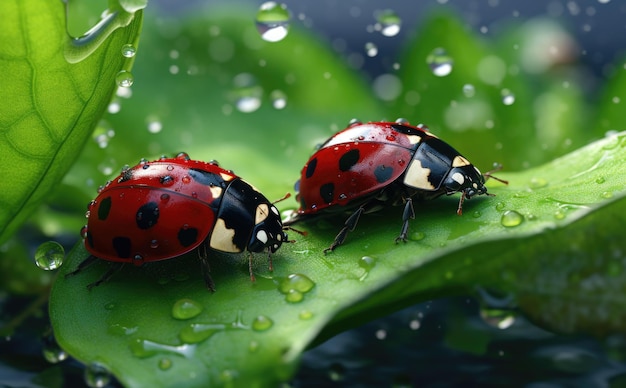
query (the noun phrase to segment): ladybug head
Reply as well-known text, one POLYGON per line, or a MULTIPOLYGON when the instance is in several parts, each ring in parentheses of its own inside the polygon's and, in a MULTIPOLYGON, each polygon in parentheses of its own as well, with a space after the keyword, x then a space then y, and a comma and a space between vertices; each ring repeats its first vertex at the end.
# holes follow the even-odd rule
POLYGON ((260 203, 257 207, 255 224, 247 247, 250 252, 260 252, 267 250, 271 253, 276 252, 284 242, 288 242, 288 236, 284 231, 278 210, 274 205, 266 203, 260 203))
POLYGON ((450 195, 458 192, 462 192, 465 198, 470 198, 475 195, 480 195, 487 194, 487 189, 484 185, 485 179, 481 172, 477 168, 470 164, 453 168, 449 172, 443 183, 443 187, 446 189, 446 194, 450 195))

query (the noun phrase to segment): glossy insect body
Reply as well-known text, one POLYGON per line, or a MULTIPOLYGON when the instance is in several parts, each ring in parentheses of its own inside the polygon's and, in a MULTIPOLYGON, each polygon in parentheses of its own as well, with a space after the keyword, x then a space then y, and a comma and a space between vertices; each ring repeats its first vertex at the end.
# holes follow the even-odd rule
MULTIPOLYGON (((200 257, 207 287, 214 288, 209 272, 207 249, 230 253, 267 251, 271 255, 287 240, 277 208, 253 187, 230 171, 224 170, 214 163, 191 160, 183 153, 174 158, 163 158, 152 162, 142 161, 139 165, 124 169, 116 179, 106 185, 89 205, 88 222, 82 232, 86 248, 93 257, 113 262, 140 264, 174 258, 196 249, 200 257)), ((94 286, 111 275, 106 275, 94 286)), ((250 267, 250 276, 254 278, 250 267)))
POLYGON ((387 206, 404 204, 403 222, 400 234, 395 241, 406 241, 409 219, 414 218, 412 199, 425 200, 461 192, 457 214, 461 214, 463 201, 477 195, 487 194, 485 176, 455 149, 429 132, 425 126, 412 126, 403 121, 395 122, 385 122, 355 123, 331 137, 311 157, 302 170, 300 180, 296 185, 300 207, 295 217, 285 223, 290 224, 316 216, 337 212, 354 211, 328 250, 333 250, 343 242, 349 231, 353 230, 361 214, 378 210, 387 206))

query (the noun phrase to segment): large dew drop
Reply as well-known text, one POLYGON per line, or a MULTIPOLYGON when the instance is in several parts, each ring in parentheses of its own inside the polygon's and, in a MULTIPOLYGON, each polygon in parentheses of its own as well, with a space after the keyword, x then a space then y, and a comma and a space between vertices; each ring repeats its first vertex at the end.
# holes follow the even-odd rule
POLYGON ((134 80, 134 76, 131 72, 124 70, 122 70, 116 74, 115 80, 118 86, 122 87, 127 88, 133 85, 134 80))
POLYGON ((256 16, 256 23, 257 29, 263 40, 270 42, 276 42, 280 41, 288 35, 290 15, 288 8, 283 4, 279 4, 272 1, 262 3, 256 16))
POLYGON ((383 11, 379 11, 376 18, 377 22, 376 28, 379 29, 382 35, 388 37, 394 37, 400 32, 401 28, 401 20, 399 16, 392 10, 387 9, 383 11))
POLYGON ((434 75, 439 77, 443 77, 449 75, 453 68, 453 60, 447 53, 445 49, 439 47, 434 49, 427 57, 426 61, 434 75))
POLYGON ((35 253, 35 262, 38 267, 44 270, 54 270, 58 268, 62 265, 65 255, 64 248, 58 243, 54 241, 49 241, 40 245, 37 249, 35 253))

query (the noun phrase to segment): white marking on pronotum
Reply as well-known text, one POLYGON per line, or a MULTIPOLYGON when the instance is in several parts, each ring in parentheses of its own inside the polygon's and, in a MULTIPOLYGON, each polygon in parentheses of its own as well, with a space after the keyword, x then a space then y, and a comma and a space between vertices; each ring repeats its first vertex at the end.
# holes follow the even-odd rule
POLYGON ((434 190, 436 189, 428 179, 430 175, 431 170, 422 166, 420 160, 415 159, 411 163, 405 174, 404 183, 409 186, 412 187, 425 190, 434 190))
POLYGON ((458 155, 453 159, 452 163, 452 167, 461 167, 466 166, 471 164, 467 159, 460 155, 458 155))
POLYGON ((256 209, 255 220, 255 225, 260 223, 267 219, 268 215, 269 207, 267 204, 263 203, 258 205, 256 209))
POLYGON ((222 194, 223 190, 221 187, 217 186, 210 186, 209 189, 213 198, 220 198, 220 197, 222 194))
POLYGON ((415 135, 407 135, 408 141, 409 139, 410 144, 418 144, 421 140, 422 139, 421 136, 415 135))
POLYGON ((279 214, 279 212, 275 206, 271 206, 271 210, 274 214, 278 216, 279 214))
POLYGON ((452 179, 460 185, 464 185, 463 184, 465 181, 464 175, 456 171, 451 177, 452 179))
POLYGON ((241 251, 233 242, 235 234, 235 230, 227 228, 223 219, 218 218, 211 234, 210 244, 209 244, 211 248, 224 252, 237 253, 241 251))
POLYGON ((232 180, 233 178, 233 176, 229 174, 221 173, 220 172, 220 176, 221 176, 223 180, 227 182, 232 180))
POLYGON ((256 235, 256 238, 264 244, 266 244, 268 240, 268 236, 266 232, 263 230, 259 230, 256 235))

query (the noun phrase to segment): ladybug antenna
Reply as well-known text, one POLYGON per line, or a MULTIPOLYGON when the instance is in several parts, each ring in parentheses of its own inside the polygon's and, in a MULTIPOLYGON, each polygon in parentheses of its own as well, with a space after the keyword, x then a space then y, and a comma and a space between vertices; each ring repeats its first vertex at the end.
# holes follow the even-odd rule
POLYGON ((506 180, 504 180, 499 178, 492 175, 495 172, 502 170, 503 166, 502 164, 498 163, 494 163, 494 168, 490 170, 483 174, 484 178, 485 176, 485 181, 491 178, 506 185, 510 183, 506 180))
POLYGON ((272 202, 272 204, 276 204, 277 203, 285 200, 291 197, 291 193, 287 192, 284 196, 279 199, 272 202))
MULTIPOLYGON (((283 229, 283 231, 287 231, 287 230, 296 232, 297 233, 303 236, 307 236, 308 233, 306 231, 302 231, 294 228, 290 226, 284 226, 283 229)), ((296 242, 294 241, 289 241, 292 242, 296 242)))

